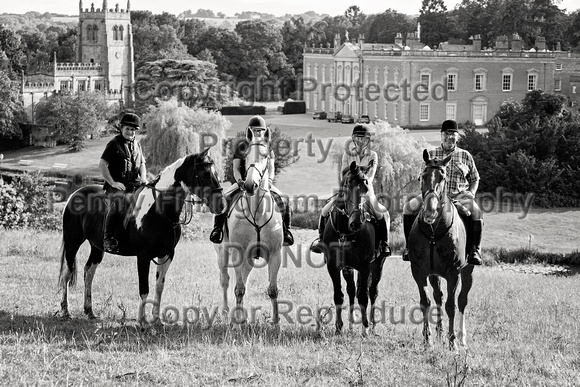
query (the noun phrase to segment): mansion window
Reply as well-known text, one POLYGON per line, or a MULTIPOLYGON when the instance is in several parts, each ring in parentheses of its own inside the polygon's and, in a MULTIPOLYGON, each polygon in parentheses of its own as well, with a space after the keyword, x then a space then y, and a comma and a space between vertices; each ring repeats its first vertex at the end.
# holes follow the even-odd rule
POLYGON ((429 121, 429 119, 430 105, 426 103, 422 103, 419 107, 419 117, 420 121, 429 121))
POLYGON ((87 40, 94 42, 97 42, 98 38, 98 29, 97 25, 88 25, 87 28, 87 40))
POLYGON ((528 74, 528 83, 527 90, 529 91, 536 90, 537 86, 537 74, 528 74))
POLYGON ((447 103, 446 106, 446 120, 456 120, 457 103, 447 103))
POLYGON ((113 40, 123 40, 123 30, 124 32, 123 26, 114 26, 113 29, 113 40))
POLYGON ((556 79, 554 83, 554 90, 557 91, 561 91, 562 82, 561 79, 556 79))
POLYGON ((456 91, 457 89, 457 74, 448 74, 447 77, 447 90, 450 91, 456 91))
POLYGON ((502 91, 511 91, 512 89, 512 74, 503 74, 502 77, 502 91))

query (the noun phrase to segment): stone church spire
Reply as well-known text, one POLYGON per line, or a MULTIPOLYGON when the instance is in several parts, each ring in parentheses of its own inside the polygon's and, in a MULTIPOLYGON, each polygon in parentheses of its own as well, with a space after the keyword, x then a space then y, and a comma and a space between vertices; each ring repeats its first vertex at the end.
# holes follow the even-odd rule
POLYGON ((129 11, 130 11, 131 6, 130 4, 130 0, 127 0, 127 5, 126 10, 129 11))
POLYGON ((102 10, 105 11, 109 8, 108 7, 107 0, 103 0, 102 10))
POLYGON ((82 0, 79 0, 79 12, 82 13, 83 5, 83 4, 82 0))

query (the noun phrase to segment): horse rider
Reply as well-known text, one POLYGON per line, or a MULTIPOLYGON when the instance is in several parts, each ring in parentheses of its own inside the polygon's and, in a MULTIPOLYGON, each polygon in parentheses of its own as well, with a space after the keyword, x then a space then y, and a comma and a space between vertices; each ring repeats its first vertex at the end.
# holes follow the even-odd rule
POLYGON ((139 142, 135 140, 135 133, 140 127, 140 117, 132 113, 125 113, 117 127, 118 133, 106 146, 99 163, 100 170, 105 180, 104 189, 109 199, 105 214, 103 247, 106 252, 115 253, 119 252, 118 242, 114 236, 118 223, 120 211, 123 206, 124 194, 132 192, 139 184, 147 184, 145 159, 139 142))
MULTIPOLYGON (((441 130, 441 145, 429 151, 430 158, 435 158, 443 159, 451 154, 451 159, 446 168, 446 193, 448 197, 470 211, 473 224, 473 247, 468 256, 467 263, 475 265, 482 265, 480 249, 483 222, 482 211, 474 200, 478 187, 480 178, 472 156, 468 151, 458 147, 457 142, 459 137, 457 121, 447 120, 442 123, 441 130)), ((403 224, 405 241, 407 241, 415 219, 423 203, 421 194, 406 203, 403 209, 403 224)), ((403 256, 403 261, 409 261, 407 244, 403 256)))
MULTIPOLYGON (((342 179, 349 169, 350 164, 354 161, 360 167, 368 168, 367 174, 368 188, 367 197, 371 205, 370 207, 377 222, 377 235, 380 239, 379 248, 379 254, 381 258, 392 255, 388 243, 388 233, 387 218, 390 218, 387 209, 377 201, 374 191, 373 182, 378 164, 378 156, 376 152, 370 149, 370 144, 371 134, 367 125, 362 124, 358 124, 353 128, 352 135, 352 145, 344 153, 342 159, 342 166, 341 177, 342 179), (372 161, 372 167, 368 167, 372 161)), ((313 253, 323 253, 324 249, 323 235, 329 214, 331 209, 334 204, 334 200, 330 200, 322 209, 318 227, 319 237, 310 248, 313 253)))
MULTIPOLYGON (((236 183, 231 186, 223 195, 226 199, 229 207, 231 198, 238 192, 243 189, 246 176, 246 157, 250 150, 248 141, 244 139, 235 143, 233 159, 232 161, 233 167, 233 173, 236 183)), ((294 243, 294 239, 290 229, 290 209, 288 204, 283 201, 281 191, 272 184, 275 176, 275 156, 273 150, 269 148, 268 173, 268 180, 272 196, 282 214, 283 225, 284 245, 289 246, 294 243)), ((222 242, 223 238, 223 226, 228 217, 229 209, 227 209, 221 214, 214 216, 214 226, 209 238, 211 242, 218 244, 222 242)), ((248 129, 258 132, 266 130, 267 126, 263 117, 257 115, 250 118, 248 125, 248 129)))

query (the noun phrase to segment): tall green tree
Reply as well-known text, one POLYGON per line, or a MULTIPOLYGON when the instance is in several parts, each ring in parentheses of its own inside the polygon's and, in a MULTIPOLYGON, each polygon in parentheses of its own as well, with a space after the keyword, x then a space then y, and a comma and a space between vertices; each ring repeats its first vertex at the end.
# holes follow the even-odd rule
POLYGON ((394 42, 397 33, 401 33, 403 37, 409 32, 414 31, 414 26, 405 15, 391 9, 387 9, 386 11, 375 16, 373 21, 366 36, 366 41, 374 43, 390 43, 394 42))
POLYGON ((353 5, 348 7, 344 14, 350 25, 348 29, 350 39, 358 39, 362 32, 362 27, 363 23, 366 18, 366 16, 360 9, 357 5, 353 5))
POLYGON ((21 71, 24 69, 25 56, 21 49, 20 36, 0 25, 0 55, 2 52, 8 61, 8 74, 13 80, 16 76, 20 76, 21 71))
POLYGON ((448 26, 447 9, 443 0, 423 0, 418 21, 421 25, 421 42, 431 47, 438 46, 440 43, 448 40, 448 26))
MULTIPOLYGON (((21 138, 22 134, 18 124, 27 122, 23 106, 20 97, 20 93, 16 82, 10 80, 6 71, 0 70, 0 138, 10 139, 21 138)), ((2 61, 0 57, 0 62, 2 61)))
POLYGON ((106 118, 112 114, 112 110, 119 107, 110 107, 107 102, 105 95, 99 92, 85 92, 74 95, 65 93, 56 93, 41 102, 37 105, 35 117, 38 124, 54 128, 56 137, 58 138, 57 142, 71 145, 72 150, 80 150, 85 139, 90 135, 97 135, 106 125, 106 118))

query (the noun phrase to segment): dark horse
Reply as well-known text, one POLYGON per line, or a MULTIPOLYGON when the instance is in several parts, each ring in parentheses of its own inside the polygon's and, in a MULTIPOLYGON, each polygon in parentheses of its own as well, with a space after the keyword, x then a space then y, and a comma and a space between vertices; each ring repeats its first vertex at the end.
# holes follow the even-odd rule
MULTIPOLYGON (((412 274, 420 292, 420 304, 423 315, 423 334, 426 344, 430 344, 430 338, 429 319, 431 302, 427 294, 427 277, 433 288, 433 296, 438 308, 438 315, 440 316, 443 295, 439 278, 443 277, 447 283, 447 297, 445 308, 449 321, 448 339, 451 349, 456 347, 454 321, 456 309, 456 295, 459 282, 461 282, 461 288, 458 299, 460 319, 458 337, 461 344, 465 345, 466 336, 464 314, 468 299, 468 294, 473 284, 473 265, 468 265, 466 261, 466 252, 469 247, 465 226, 455 206, 446 195, 446 164, 451 160, 451 155, 442 160, 429 158, 429 153, 425 150, 423 156, 426 166, 421 178, 421 186, 423 201, 423 205, 412 228, 408 243, 412 274)), ((442 332, 442 320, 439 316, 437 323, 437 334, 440 339, 442 332)))
MULTIPOLYGON (((152 309, 154 325, 159 323, 159 310, 166 273, 173 258, 181 234, 180 215, 188 194, 193 194, 205 200, 212 212, 219 213, 224 210, 221 187, 212 160, 206 151, 179 159, 161 172, 154 187, 146 186, 139 192, 135 210, 136 216, 128 215, 128 222, 125 228, 119 227, 116 235, 119 241, 120 255, 137 257, 140 303, 138 316, 140 325, 145 323, 145 304, 149 291, 148 275, 151 261, 156 258, 161 258, 157 268, 155 301, 152 309)), ((68 286, 76 283, 76 255, 81 244, 88 239, 91 246, 91 251, 84 269, 85 290, 84 295, 84 312, 90 318, 95 318, 92 307, 92 283, 97 266, 101 263, 104 254, 103 247, 103 223, 105 204, 105 195, 101 186, 92 185, 77 190, 68 200, 63 215, 63 242, 59 282, 63 292, 61 311, 62 317, 69 317, 68 304, 68 286)))
POLYGON ((341 186, 328 220, 323 237, 325 248, 325 259, 328 271, 333 282, 334 298, 336 309, 336 334, 340 333, 343 327, 342 314, 344 296, 341 286, 341 271, 346 283, 350 306, 349 311, 349 321, 352 327, 354 306, 355 290, 360 309, 362 324, 362 334, 366 335, 369 324, 367 313, 369 298, 371 303, 370 315, 371 321, 371 330, 375 325, 375 302, 378 295, 378 284, 381 278, 384 259, 377 258, 375 242, 375 227, 370 223, 367 208, 370 203, 365 201, 364 196, 368 190, 368 182, 365 174, 372 164, 365 168, 357 166, 354 161, 342 180, 341 186), (357 283, 355 288, 354 270, 358 271, 357 283))

